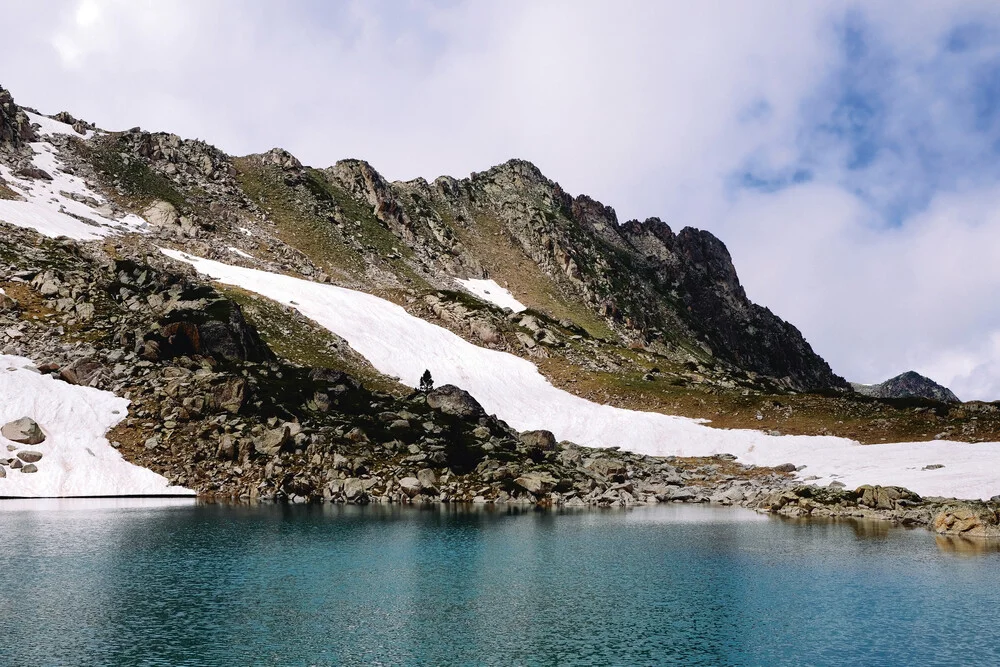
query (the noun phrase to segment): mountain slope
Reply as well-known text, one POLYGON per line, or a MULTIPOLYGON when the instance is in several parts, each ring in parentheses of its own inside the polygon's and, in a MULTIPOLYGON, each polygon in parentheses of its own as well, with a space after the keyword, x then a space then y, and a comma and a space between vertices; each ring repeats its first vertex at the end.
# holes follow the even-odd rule
MULTIPOLYGON (((617 347, 640 349, 663 358, 661 365, 695 364, 726 383, 764 381, 777 388, 804 390, 847 386, 811 348, 795 327, 747 299, 724 244, 707 232, 686 228, 676 233, 656 218, 619 224, 613 209, 584 196, 571 197, 528 162, 514 160, 466 178, 390 183, 362 160, 345 160, 325 169, 308 168, 282 149, 235 159, 206 143, 136 130, 56 139, 61 159, 116 207, 145 215, 158 238, 188 245, 201 254, 220 258, 241 252, 261 266, 372 292, 418 295, 460 289, 457 279, 491 278, 511 291, 516 299, 542 316, 617 347)), ((5 115, 3 135, 12 150, 22 150, 31 131, 20 111, 5 115)), ((509 350, 529 356, 539 352, 509 336, 509 350)), ((65 114, 80 129, 88 126, 65 114)))

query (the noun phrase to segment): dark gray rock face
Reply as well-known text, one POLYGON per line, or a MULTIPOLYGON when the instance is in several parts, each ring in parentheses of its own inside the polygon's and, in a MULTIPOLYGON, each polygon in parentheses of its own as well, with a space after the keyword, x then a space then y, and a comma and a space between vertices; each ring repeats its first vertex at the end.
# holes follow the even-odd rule
POLYGON ((852 384, 855 391, 861 394, 878 398, 912 398, 917 397, 946 402, 960 402, 959 398, 949 389, 913 371, 909 371, 881 383, 872 385, 852 384))
POLYGON ((9 91, 0 86, 0 150, 7 149, 19 150, 26 143, 36 141, 37 137, 26 114, 16 105, 9 91))

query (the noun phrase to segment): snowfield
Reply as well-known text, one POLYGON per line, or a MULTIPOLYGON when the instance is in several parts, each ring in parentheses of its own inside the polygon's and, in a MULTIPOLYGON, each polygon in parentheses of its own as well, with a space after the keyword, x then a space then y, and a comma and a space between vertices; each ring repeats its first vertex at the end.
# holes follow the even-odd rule
POLYGON ((864 446, 844 438, 811 436, 770 436, 759 431, 714 429, 692 419, 622 409, 593 403, 553 387, 530 362, 510 354, 477 347, 445 329, 410 315, 402 307, 368 294, 263 271, 232 266, 164 248, 166 256, 194 265, 200 272, 226 284, 239 286, 294 308, 340 336, 381 371, 415 388, 424 369, 430 370, 437 385, 454 384, 468 390, 486 409, 519 430, 549 429, 559 438, 594 447, 617 446, 633 452, 654 455, 703 456, 729 452, 745 464, 776 465, 790 462, 803 467, 798 476, 822 485, 837 479, 852 488, 863 484, 902 485, 922 495, 986 499, 1000 493, 1000 443, 971 444, 941 441, 864 446), (934 463, 945 467, 931 470, 922 469, 934 463))
POLYGON ((172 485, 162 476, 127 462, 105 437, 106 432, 126 416, 129 401, 111 393, 91 388, 71 385, 35 371, 35 363, 24 357, 0 355, 0 425, 26 416, 35 419, 47 438, 37 445, 18 444, 0 436, 0 457, 14 457, 18 452, 33 451, 43 455, 36 464, 38 471, 30 474, 5 466, 6 477, 0 478, 0 497, 42 498, 47 497, 142 496, 158 495, 193 496, 194 491, 172 485))
POLYGON ((492 280, 484 279, 455 279, 459 284, 478 298, 503 308, 507 308, 515 312, 522 312, 528 308, 517 300, 510 291, 502 287, 492 280))
MULTIPOLYGON (((17 176, 7 167, 0 165, 0 174, 9 188, 22 197, 24 201, 0 200, 0 220, 17 226, 30 228, 50 237, 64 236, 80 240, 94 240, 116 233, 143 231, 148 226, 140 216, 129 214, 120 219, 113 218, 106 199, 89 188, 84 180, 65 171, 53 145, 45 140, 29 144, 35 154, 32 160, 33 166, 43 170, 52 177, 52 181, 17 176)), ((79 135, 69 125, 28 112, 29 120, 41 126, 40 134, 43 138, 58 134, 79 135)))

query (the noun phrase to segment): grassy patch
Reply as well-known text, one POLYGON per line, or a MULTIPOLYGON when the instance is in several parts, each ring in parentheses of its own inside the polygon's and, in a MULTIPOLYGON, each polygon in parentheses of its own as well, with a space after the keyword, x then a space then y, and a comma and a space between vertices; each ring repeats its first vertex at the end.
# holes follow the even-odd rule
POLYGON ((132 205, 138 207, 146 206, 156 200, 163 200, 169 202, 179 210, 184 210, 188 205, 183 195, 177 191, 171 181, 164 176, 155 172, 139 158, 132 155, 122 136, 112 134, 93 146, 83 146, 81 152, 99 174, 103 176, 107 183, 129 200, 132 205))
POLYGON ((649 380, 639 371, 616 373, 587 371, 559 356, 538 361, 539 369, 554 385, 590 400, 626 408, 710 420, 712 427, 752 429, 802 435, 834 435, 854 439, 866 444, 930 440, 941 433, 951 440, 993 441, 1000 438, 1000 408, 989 404, 968 404, 958 407, 920 399, 883 400, 851 394, 798 393, 778 394, 722 388, 697 382, 697 376, 685 374, 683 368, 661 365, 662 373, 649 380))
POLYGON ((356 377, 368 388, 398 395, 408 395, 412 390, 380 373, 341 339, 319 325, 273 301, 239 288, 220 285, 218 290, 240 306, 246 319, 255 326, 263 339, 278 356, 300 366, 326 368, 346 372, 356 377))

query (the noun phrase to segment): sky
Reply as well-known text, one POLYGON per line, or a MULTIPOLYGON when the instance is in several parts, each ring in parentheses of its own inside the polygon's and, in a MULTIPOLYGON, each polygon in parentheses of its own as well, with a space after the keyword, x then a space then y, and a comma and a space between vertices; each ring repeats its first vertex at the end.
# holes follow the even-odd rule
POLYGON ((974 0, 853 2, 778 0, 682 3, 630 0, 444 0, 255 2, 250 0, 39 0, 4 3, 5 23, 18 26, 0 41, 0 81, 20 103, 50 114, 65 109, 106 129, 144 128, 204 139, 235 155, 282 146, 308 164, 322 167, 351 156, 366 159, 389 179, 467 175, 514 157, 530 160, 572 194, 585 193, 615 208, 621 221, 659 216, 677 231, 686 225, 709 230, 727 244, 749 297, 797 326, 818 353, 848 380, 870 383, 913 369, 951 387, 963 400, 1000 398, 1000 2, 974 0))

